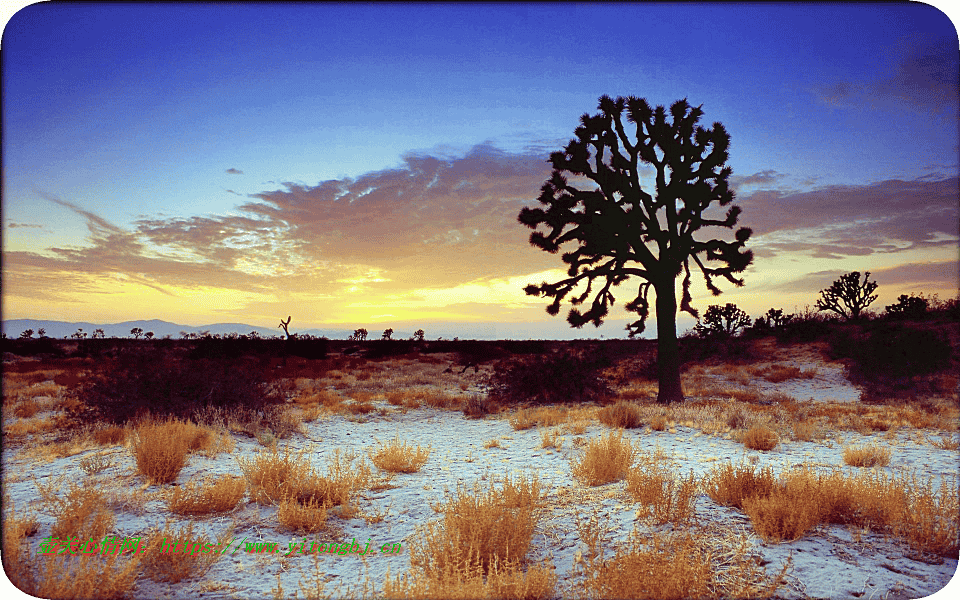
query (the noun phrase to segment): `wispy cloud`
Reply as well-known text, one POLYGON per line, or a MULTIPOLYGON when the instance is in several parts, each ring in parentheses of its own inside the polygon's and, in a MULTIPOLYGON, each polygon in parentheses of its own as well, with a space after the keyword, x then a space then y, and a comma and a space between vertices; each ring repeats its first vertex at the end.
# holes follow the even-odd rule
POLYGON ((238 175, 243 174, 243 171, 239 170, 235 168, 229 168, 225 170, 225 173, 230 174, 238 175))
POLYGON ((838 106, 880 106, 895 103, 904 105, 918 111, 955 117, 958 109, 959 68, 956 38, 952 39, 925 40, 914 43, 902 43, 900 57, 887 75, 878 79, 865 81, 846 80, 828 83, 816 89, 815 93, 822 103, 838 106))

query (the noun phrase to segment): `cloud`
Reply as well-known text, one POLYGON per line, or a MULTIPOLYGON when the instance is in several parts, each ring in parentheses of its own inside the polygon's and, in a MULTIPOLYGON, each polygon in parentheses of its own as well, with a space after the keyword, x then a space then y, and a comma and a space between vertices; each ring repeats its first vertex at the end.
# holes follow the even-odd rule
POLYGON ((889 180, 863 185, 832 185, 809 191, 760 190, 740 196, 739 203, 744 210, 739 222, 755 231, 754 243, 759 255, 772 256, 782 253, 812 252, 815 257, 836 258, 847 256, 862 256, 873 253, 893 253, 917 249, 956 246, 960 237, 958 229, 960 186, 956 177, 936 180, 922 177, 911 181, 889 180))
POLYGON ((18 223, 12 222, 7 225, 7 227, 12 229, 15 228, 34 228, 41 229, 45 227, 42 225, 36 224, 18 223))
POLYGON ((233 168, 228 168, 230 169, 226 169, 225 173, 229 174, 238 175, 242 174, 244 173, 240 170, 233 168))
POLYGON ((840 107, 863 106, 904 105, 921 112, 935 114, 956 115, 958 108, 959 64, 955 37, 901 43, 900 53, 895 63, 886 76, 870 81, 841 81, 825 84, 815 89, 814 93, 822 103, 840 107))
POLYGON ((786 176, 773 170, 765 170, 748 176, 742 176, 734 175, 730 177, 730 183, 733 188, 737 190, 746 186, 764 185, 769 186, 782 179, 786 176))

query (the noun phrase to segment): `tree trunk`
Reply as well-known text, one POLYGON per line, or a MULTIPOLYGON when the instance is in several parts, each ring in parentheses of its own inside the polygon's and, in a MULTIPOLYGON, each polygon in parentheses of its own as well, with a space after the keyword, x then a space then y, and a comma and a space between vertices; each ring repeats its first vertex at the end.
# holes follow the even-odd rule
POLYGON ((665 404, 684 400, 680 378, 680 357, 678 340, 676 330, 677 303, 675 297, 674 280, 668 282, 655 287, 658 336, 658 354, 657 358, 658 366, 659 390, 657 399, 658 403, 665 404))

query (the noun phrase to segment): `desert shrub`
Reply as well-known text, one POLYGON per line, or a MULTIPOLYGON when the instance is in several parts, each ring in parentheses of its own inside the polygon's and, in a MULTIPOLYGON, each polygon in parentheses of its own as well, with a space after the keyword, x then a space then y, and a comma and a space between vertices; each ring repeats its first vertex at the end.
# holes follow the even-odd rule
POLYGON ((302 504, 293 498, 288 497, 281 501, 278 507, 277 516, 278 521, 284 530, 304 534, 316 533, 328 528, 327 519, 328 515, 327 511, 328 505, 316 499, 311 499, 302 504))
POLYGON ((587 447, 573 460, 572 469, 573 477, 585 485, 597 486, 623 479, 634 460, 635 454, 635 449, 629 441, 623 439, 622 431, 610 431, 607 436, 589 440, 587 447))
POLYGON ((885 466, 889 464, 891 452, 889 448, 883 448, 873 445, 867 445, 863 446, 845 446, 843 455, 845 463, 851 466, 864 467, 885 466))
POLYGON ((110 532, 115 522, 114 514, 107 506, 105 496, 101 491, 84 486, 72 486, 64 498, 55 498, 53 512, 56 520, 51 530, 51 535, 55 538, 62 539, 73 538, 102 540, 106 534, 110 532))
POLYGON ((39 598, 48 598, 54 600, 88 598, 118 598, 133 597, 133 588, 140 571, 142 556, 116 555, 105 558, 93 555, 66 558, 61 556, 44 558, 37 569, 37 580, 34 588, 27 591, 39 598))
POLYGON ((354 492, 368 485, 371 477, 371 468, 362 464, 353 464, 358 457, 356 453, 336 451, 329 459, 328 474, 322 477, 302 455, 291 455, 288 447, 282 454, 274 447, 250 459, 237 459, 249 487, 251 499, 262 504, 280 504, 285 500, 290 499, 302 505, 348 505, 354 492))
POLYGON ((15 416, 22 418, 28 418, 32 417, 37 413, 41 411, 41 407, 39 403, 33 399, 27 399, 17 404, 13 412, 15 416))
POLYGON ((132 449, 136 462, 138 472, 144 475, 153 483, 170 483, 175 481, 186 462, 187 455, 198 438, 196 425, 171 418, 164 422, 143 424, 137 428, 132 441, 132 449))
POLYGON ((126 437, 126 431, 123 427, 115 426, 109 426, 97 429, 93 433, 93 437, 97 444, 102 445, 116 445, 122 443, 126 437))
POLYGON ((527 401, 542 403, 552 403, 571 400, 586 401, 613 394, 600 372, 613 364, 601 351, 588 355, 571 352, 563 352, 555 354, 518 357, 498 362, 487 382, 489 395, 496 400, 513 403, 527 401))
POLYGON ((174 488, 168 503, 169 509, 176 514, 189 515, 198 515, 229 511, 235 508, 246 492, 246 483, 242 477, 228 475, 224 475, 213 481, 204 481, 201 485, 191 481, 183 486, 174 488))
POLYGON ((599 411, 598 416, 600 422, 612 428, 637 428, 643 425, 641 418, 641 412, 638 406, 628 402, 620 401, 615 404, 605 407, 599 411))
POLYGON ((655 414, 650 419, 650 426, 652 430, 657 431, 664 431, 668 423, 668 419, 666 415, 662 414, 655 414))
POLYGON ((109 362, 100 370, 72 391, 89 409, 77 418, 90 420, 98 418, 114 424, 122 424, 146 412, 156 416, 171 416, 185 419, 207 406, 228 408, 239 407, 256 411, 281 400, 276 390, 266 384, 267 378, 257 362, 245 360, 184 359, 132 350, 109 362))
POLYGON ((742 441, 747 448, 755 450, 770 451, 778 444, 779 438, 775 432, 765 426, 759 425, 755 425, 743 434, 742 441))
POLYGON ((472 489, 460 482, 455 496, 448 495, 445 501, 434 508, 443 514, 442 520, 418 528, 419 536, 410 549, 411 566, 421 568, 431 579, 442 579, 445 573, 479 571, 487 574, 495 565, 501 567, 523 561, 529 549, 540 506, 541 489, 537 479, 504 477, 501 490, 495 489, 499 480, 493 479, 486 490, 476 481, 472 489))
POLYGON ((765 497, 770 494, 777 483, 771 468, 765 467, 756 472, 750 466, 742 465, 736 467, 728 463, 711 471, 702 482, 703 489, 713 500, 722 505, 743 508, 743 499, 755 496, 765 497))
POLYGON ((430 453, 430 448, 422 448, 419 444, 415 447, 397 438, 387 443, 379 442, 379 447, 375 450, 368 450, 371 461, 381 470, 394 473, 413 473, 419 471, 428 460, 430 453))
POLYGON ((820 523, 822 516, 819 483, 808 471, 802 470, 797 473, 790 473, 774 486, 769 494, 747 496, 742 499, 742 508, 751 519, 754 529, 761 537, 770 542, 790 541, 798 539, 820 523))
POLYGON ((480 418, 496 411, 496 403, 487 397, 479 396, 472 396, 463 402, 463 414, 469 418, 480 418))
POLYGON ((559 437, 558 432, 554 429, 543 429, 541 432, 541 448, 554 448, 559 449, 562 445, 562 438, 559 437))
POLYGON ((694 516, 693 505, 697 488, 696 481, 692 473, 688 477, 679 479, 656 462, 652 462, 633 466, 626 475, 626 491, 634 500, 644 506, 645 513, 652 517, 657 524, 671 522, 678 525, 688 524, 694 516))
POLYGON ((882 324, 866 332, 854 327, 848 327, 835 333, 829 340, 832 357, 850 359, 849 374, 851 381, 865 386, 864 400, 888 395, 908 394, 912 396, 918 388, 918 379, 945 370, 950 364, 952 348, 947 337, 941 330, 896 323, 892 324, 882 324))
POLYGON ((154 532, 142 555, 142 569, 144 574, 155 581, 165 581, 173 583, 202 576, 221 556, 220 552, 214 551, 203 553, 204 546, 208 545, 216 550, 222 549, 222 545, 230 539, 231 532, 227 531, 221 539, 214 540, 205 536, 199 536, 194 531, 194 523, 190 523, 175 530, 166 522, 162 530, 154 532))

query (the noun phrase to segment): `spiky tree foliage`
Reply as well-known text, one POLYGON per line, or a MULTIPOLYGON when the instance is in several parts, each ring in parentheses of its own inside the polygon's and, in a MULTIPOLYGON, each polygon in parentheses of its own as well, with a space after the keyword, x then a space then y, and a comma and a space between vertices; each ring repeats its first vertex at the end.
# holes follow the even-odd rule
POLYGON ((877 283, 868 281, 870 273, 866 271, 862 282, 860 282, 860 273, 855 271, 844 275, 834 282, 831 287, 820 291, 821 296, 817 301, 816 307, 818 311, 833 311, 847 320, 858 319, 864 309, 877 299, 877 295, 871 295, 878 287, 877 283))
POLYGON ((416 341, 423 341, 425 336, 425 333, 423 329, 418 329, 414 334, 413 339, 416 341))
POLYGON ((729 302, 723 306, 717 305, 712 305, 704 312, 703 323, 698 322, 696 329, 699 334, 719 334, 732 337, 739 330, 751 326, 751 319, 746 312, 729 302))
POLYGON ((21 340, 22 339, 31 339, 34 333, 34 330, 30 329, 28 329, 23 331, 20 335, 21 340))
POLYGON ((708 129, 697 125, 704 111, 680 99, 667 111, 662 105, 652 109, 646 100, 633 97, 612 99, 606 95, 599 99, 599 114, 584 115, 565 151, 551 153, 552 176, 542 187, 539 202, 547 208, 523 208, 517 219, 532 230, 543 224, 547 232, 533 231, 529 243, 553 254, 568 242, 577 246, 561 258, 569 266, 566 280, 525 287, 526 294, 555 298, 546 311, 555 316, 563 299, 584 281, 587 289, 572 298, 567 322, 578 328, 589 322, 599 327, 615 299, 611 290, 633 275, 641 279, 636 297, 624 306, 640 318, 626 327, 631 337, 642 332, 649 312, 648 294, 651 287, 655 290, 658 334, 659 401, 666 403, 683 399, 679 373, 679 352, 676 331, 676 278, 684 272, 680 309, 696 317, 699 313, 692 307, 690 261, 702 272, 708 289, 715 295, 721 294, 713 279, 720 276, 740 287, 743 281, 734 277, 752 263, 752 252, 744 248, 752 232, 746 228, 737 229, 731 242, 715 238, 695 239, 694 235, 709 227, 733 229, 742 209, 730 205, 724 218, 710 218, 704 213, 710 205, 729 206, 735 196, 727 183, 732 171, 726 164, 730 139, 721 122, 708 129), (641 187, 641 167, 652 166, 652 194, 641 187), (602 282, 586 312, 578 308, 592 294, 596 280, 602 282), (584 188, 573 184, 588 181, 584 188))
POLYGON ((784 315, 783 310, 781 309, 776 309, 770 308, 765 315, 767 322, 771 327, 782 327, 791 321, 795 315, 791 314, 784 315))

